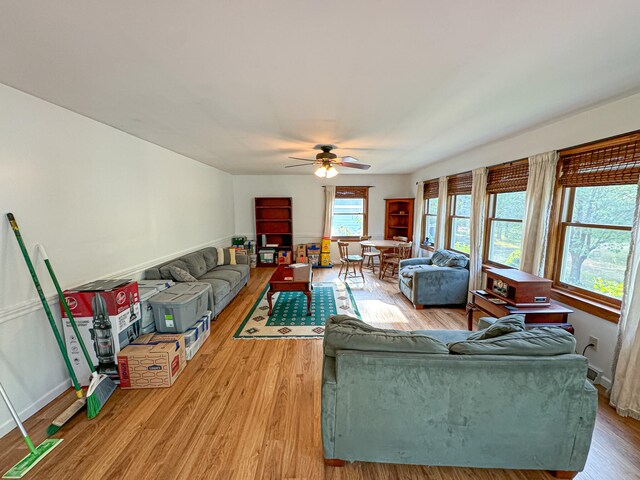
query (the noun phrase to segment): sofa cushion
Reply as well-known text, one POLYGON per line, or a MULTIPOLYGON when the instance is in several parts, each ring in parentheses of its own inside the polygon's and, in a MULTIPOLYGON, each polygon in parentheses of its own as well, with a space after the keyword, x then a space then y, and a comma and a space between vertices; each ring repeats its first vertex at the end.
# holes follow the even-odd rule
POLYGON ((174 280, 169 268, 173 266, 189 272, 188 267, 186 263, 182 260, 175 260, 165 265, 160 268, 160 274, 162 279, 174 280))
POLYGON ((324 353, 328 356, 335 357, 337 350, 345 350, 415 353, 434 354, 449 354, 447 346, 442 342, 423 333, 376 328, 356 318, 345 315, 333 315, 327 321, 324 338, 324 353))
POLYGON ((516 315, 510 315, 497 319, 492 325, 485 329, 472 333, 468 338, 468 340, 481 340, 498 337, 506 334, 525 330, 524 319, 524 315, 514 314, 516 315))
POLYGON ((543 327, 530 330, 510 333, 497 337, 480 340, 467 340, 449 344, 449 349, 452 353, 468 355, 507 355, 530 356, 551 356, 575 353, 576 339, 568 332, 558 327, 543 327))
POLYGON ((232 288, 228 281, 219 279, 211 278, 202 278, 198 281, 208 283, 211 285, 212 289, 213 300, 215 304, 220 303, 230 292, 232 288))
POLYGON ((174 265, 169 266, 169 270, 174 280, 178 282, 196 282, 199 280, 194 277, 187 271, 177 267, 174 265))
POLYGON ((414 333, 426 335, 436 339, 445 344, 447 344, 464 341, 468 339, 473 332, 466 330, 420 330, 412 332, 414 333))
POLYGON ((201 251, 203 255, 205 262, 207 271, 211 270, 217 266, 217 251, 215 247, 207 247, 201 251))
POLYGON ((436 250, 433 254, 431 258, 433 265, 441 267, 450 267, 465 268, 468 263, 468 259, 465 255, 454 252, 447 250, 436 250))
POLYGON ((238 264, 234 265, 221 265, 215 269, 220 270, 228 270, 240 273, 242 277, 248 276, 250 271, 250 266, 247 264, 238 264))
POLYGON ((198 251, 181 257, 181 260, 185 262, 187 265, 189 273, 195 277, 198 278, 204 274, 207 270, 206 263, 204 255, 201 251, 198 251))
POLYGON ((230 288, 234 288, 241 280, 241 274, 237 271, 222 269, 221 267, 217 267, 210 271, 205 273, 199 280, 217 279, 225 281, 230 284, 230 288))

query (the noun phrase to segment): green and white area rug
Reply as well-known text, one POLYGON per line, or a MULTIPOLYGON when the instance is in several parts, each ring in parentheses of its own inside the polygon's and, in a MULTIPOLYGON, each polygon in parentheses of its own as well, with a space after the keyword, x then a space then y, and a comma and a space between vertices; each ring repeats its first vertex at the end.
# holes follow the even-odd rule
POLYGON ((264 289, 260 297, 235 333, 234 338, 251 339, 303 338, 322 338, 324 333, 326 319, 332 315, 339 314, 345 314, 361 318, 356 303, 349 286, 340 281, 333 282, 313 282, 311 309, 312 315, 307 316, 307 299, 303 292, 276 292, 272 298, 273 306, 272 316, 267 316, 268 309, 267 294, 269 286, 264 289))

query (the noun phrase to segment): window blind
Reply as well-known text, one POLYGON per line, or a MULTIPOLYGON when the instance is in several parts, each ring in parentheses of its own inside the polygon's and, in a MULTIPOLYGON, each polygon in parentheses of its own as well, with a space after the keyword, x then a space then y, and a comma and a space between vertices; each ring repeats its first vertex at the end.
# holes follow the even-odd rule
POLYGON ((447 193, 448 195, 471 194, 472 186, 472 172, 465 172, 448 178, 448 184, 447 193))
POLYGON ((633 184, 638 183, 640 176, 640 134, 634 134, 611 140, 607 140, 586 146, 569 149, 560 152, 561 170, 559 180, 561 185, 567 187, 594 186, 633 184))
POLYGON ((487 193, 491 194, 522 191, 526 191, 527 187, 529 168, 528 160, 527 159, 495 166, 489 168, 487 180, 487 193))
POLYGON ((438 181, 439 180, 436 179, 425 182, 423 189, 423 197, 426 201, 426 199, 433 199, 438 197, 439 189, 438 181))
POLYGON ((358 186, 336 186, 335 198, 367 198, 368 192, 369 187, 365 186, 364 187, 358 186))

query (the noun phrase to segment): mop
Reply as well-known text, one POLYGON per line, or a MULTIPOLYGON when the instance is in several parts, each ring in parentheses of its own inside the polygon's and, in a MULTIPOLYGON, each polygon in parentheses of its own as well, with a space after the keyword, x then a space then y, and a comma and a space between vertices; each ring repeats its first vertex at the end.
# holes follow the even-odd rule
POLYGON ((10 401, 1 383, 0 385, 0 393, 22 435, 30 453, 8 471, 4 474, 2 478, 11 479, 21 478, 48 454, 54 448, 63 440, 61 439, 46 439, 37 447, 35 447, 20 419, 16 411, 10 401))
MULTIPOLYGON (((39 249, 49 273, 54 284, 60 301, 65 311, 91 372, 91 382, 87 391, 86 397, 87 405, 87 415, 89 419, 95 418, 116 388, 116 384, 107 375, 100 375, 97 373, 85 344, 79 331, 74 317, 71 312, 58 281, 48 256, 43 246, 39 244, 37 247, 39 249)), ((55 433, 48 430, 49 435, 55 433)))
POLYGON ((49 435, 54 434, 59 429, 86 405, 86 401, 77 378, 74 371, 51 311, 28 253, 25 246, 18 226, 12 213, 8 213, 7 216, 30 273, 37 292, 49 322, 55 338, 62 355, 68 371, 72 380, 77 398, 69 407, 52 422, 47 431, 49 435))

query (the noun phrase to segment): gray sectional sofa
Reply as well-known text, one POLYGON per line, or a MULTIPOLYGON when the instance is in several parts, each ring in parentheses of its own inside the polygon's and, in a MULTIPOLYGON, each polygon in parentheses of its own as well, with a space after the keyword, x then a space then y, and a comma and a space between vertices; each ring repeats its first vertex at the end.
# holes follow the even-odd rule
POLYGON ((145 279, 168 279, 175 280, 170 271, 169 267, 174 266, 187 271, 200 282, 206 282, 212 286, 213 300, 213 316, 216 317, 235 297, 247 283, 250 277, 249 257, 245 255, 236 255, 236 265, 226 264, 219 266, 217 250, 214 246, 203 249, 150 268, 145 271, 145 279))

